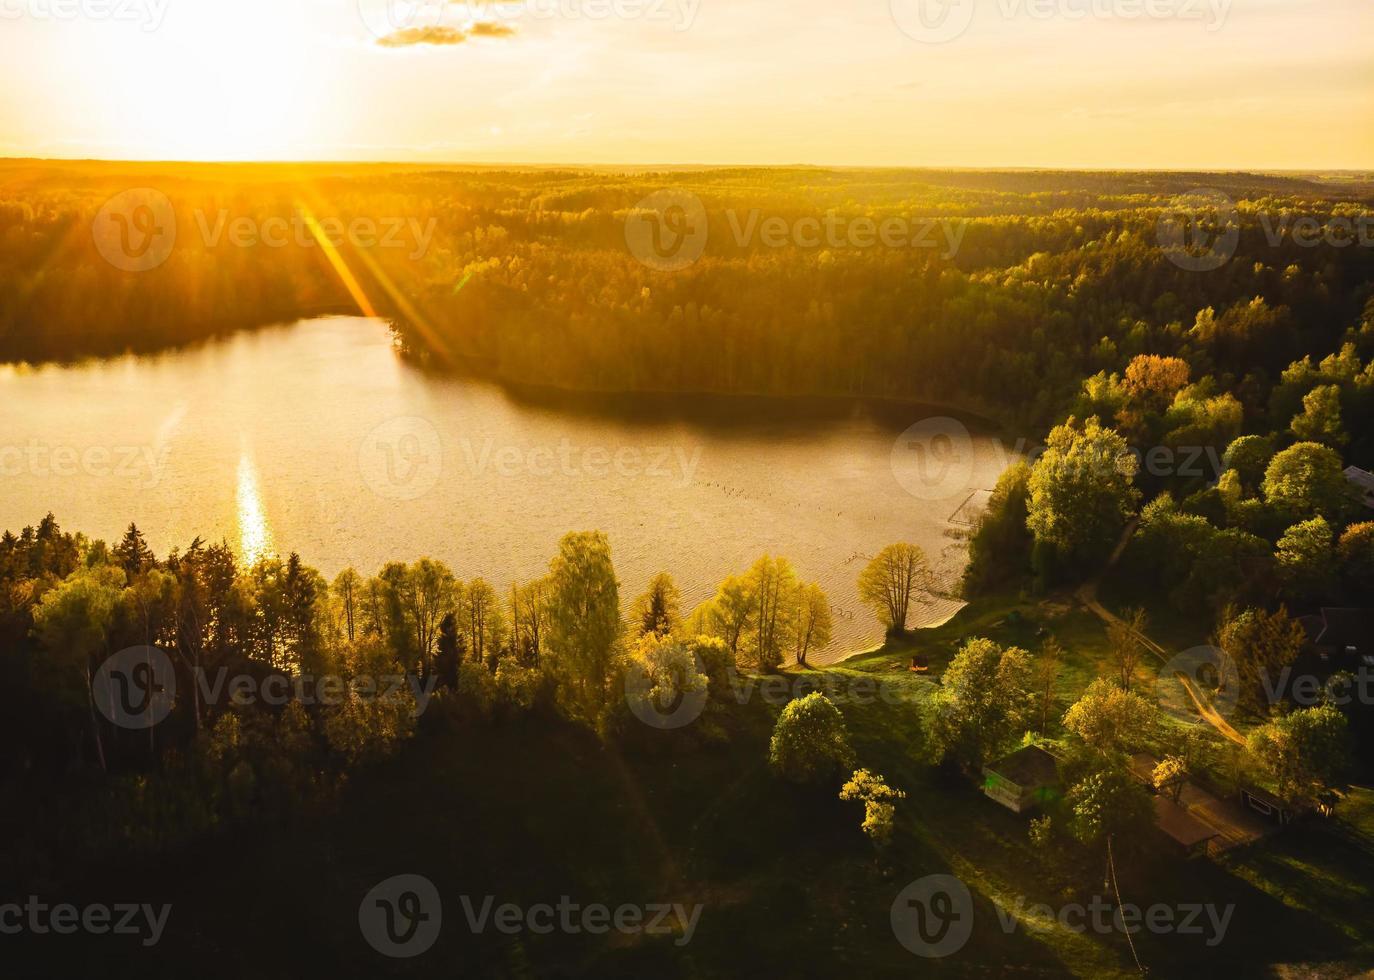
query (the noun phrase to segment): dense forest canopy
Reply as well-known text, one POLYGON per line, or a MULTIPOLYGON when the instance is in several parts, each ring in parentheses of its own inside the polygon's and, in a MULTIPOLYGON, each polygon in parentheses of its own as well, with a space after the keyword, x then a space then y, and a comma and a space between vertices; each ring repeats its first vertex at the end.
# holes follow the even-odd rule
POLYGON ((59 359, 192 342, 225 330, 331 311, 375 312, 394 321, 401 346, 416 358, 523 383, 609 390, 735 391, 900 397, 960 404, 1008 422, 1048 425, 1072 402, 1085 376, 1123 371, 1137 354, 1179 357, 1257 414, 1284 367, 1301 356, 1334 354, 1368 302, 1374 259, 1367 224, 1344 240, 1321 241, 1320 229, 1368 222, 1374 184, 1355 175, 772 169, 573 170, 15 163, 0 166, 0 359, 59 359), (109 200, 133 188, 152 188, 174 211, 175 244, 157 266, 130 273, 105 261, 93 233, 109 200), (652 195, 666 193, 700 201, 709 226, 701 258, 676 271, 653 269, 627 247, 627 225, 652 195), (1237 224, 1234 255, 1205 272, 1169 253, 1168 224, 1199 188, 1223 204, 1215 220, 1237 224), (828 221, 842 229, 840 239, 800 237, 796 229, 828 221), (895 246, 860 230, 904 228, 895 246), (761 228, 780 218, 789 234, 772 240, 761 228), (1298 221, 1314 221, 1318 238, 1304 241, 1298 221))

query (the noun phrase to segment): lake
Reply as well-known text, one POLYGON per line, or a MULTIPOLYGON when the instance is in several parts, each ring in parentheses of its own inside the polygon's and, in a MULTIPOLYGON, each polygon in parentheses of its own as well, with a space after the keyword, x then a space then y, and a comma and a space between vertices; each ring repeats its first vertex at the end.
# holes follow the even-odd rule
MULTIPOLYGON (((229 541, 244 558, 295 551, 329 577, 350 565, 369 575, 388 560, 442 559, 463 579, 484 576, 499 588, 542 573, 565 531, 599 529, 608 533, 626 607, 660 569, 676 577, 686 610, 710 597, 719 581, 767 553, 788 556, 805 579, 819 581, 830 597, 836 620, 835 638, 820 663, 879 641, 882 627, 857 600, 855 580, 867 556, 897 540, 919 543, 950 582, 963 564, 957 537, 1007 462, 1000 443, 932 410, 891 404, 701 396, 599 396, 512 391, 492 383, 429 373, 396 356, 385 324, 363 318, 327 318, 245 333, 191 349, 60 366, 0 366, 0 527, 16 530, 52 511, 65 528, 113 541, 135 520, 159 555, 196 537, 229 541)), ((940 598, 919 609, 912 624, 947 618, 959 603, 940 598)))

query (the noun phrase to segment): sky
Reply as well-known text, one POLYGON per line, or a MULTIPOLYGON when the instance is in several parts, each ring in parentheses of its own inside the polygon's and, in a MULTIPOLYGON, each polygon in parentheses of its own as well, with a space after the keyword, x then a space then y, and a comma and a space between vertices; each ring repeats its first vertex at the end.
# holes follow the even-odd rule
POLYGON ((0 156, 182 160, 307 160, 663 164, 776 164, 1214 169, 1374 169, 1374 0, 155 0, 0 0, 0 156))

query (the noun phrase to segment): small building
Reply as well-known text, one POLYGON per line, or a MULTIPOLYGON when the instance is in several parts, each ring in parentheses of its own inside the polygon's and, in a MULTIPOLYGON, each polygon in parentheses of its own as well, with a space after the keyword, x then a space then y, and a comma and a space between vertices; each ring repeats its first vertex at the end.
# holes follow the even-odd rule
POLYGON ((1058 760, 1051 754, 1038 746, 1027 746, 986 766, 983 771, 984 777, 983 791, 987 796, 1016 813, 1021 813, 1039 806, 1057 794, 1060 781, 1058 760))
POLYGON ((1353 465, 1344 469, 1344 474, 1347 480, 1360 492, 1363 503, 1366 508, 1374 509, 1374 474, 1353 465))
MULTIPOLYGON (((1313 640, 1313 645, 1324 660, 1339 658, 1374 668, 1374 610, 1357 608, 1341 608, 1323 607, 1320 611, 1320 627, 1313 640)), ((1310 636, 1315 626, 1315 621, 1313 626, 1305 626, 1310 636)))
POLYGON ((1304 811, 1299 807, 1289 803, 1272 793, 1255 785, 1242 788, 1240 796, 1245 807, 1269 821, 1280 826, 1286 826, 1302 815, 1304 811))
POLYGON ((1211 841, 1221 836, 1219 831, 1195 817, 1189 810, 1162 795, 1156 795, 1153 799, 1157 828, 1170 839, 1188 856, 1205 853, 1211 841))

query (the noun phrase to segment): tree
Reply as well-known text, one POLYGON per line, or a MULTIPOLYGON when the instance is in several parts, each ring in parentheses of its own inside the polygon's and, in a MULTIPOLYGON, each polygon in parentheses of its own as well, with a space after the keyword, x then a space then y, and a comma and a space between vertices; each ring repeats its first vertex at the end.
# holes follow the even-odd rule
POLYGON ((1154 704, 1104 678, 1097 678, 1064 716, 1064 726, 1081 739, 1084 744, 1101 755, 1109 757, 1119 755, 1145 742, 1155 729, 1157 714, 1154 704))
POLYGON ((1235 665, 1239 683, 1239 700, 1244 707, 1256 713, 1262 713, 1270 707, 1267 692, 1275 688, 1284 669, 1294 663, 1306 644, 1306 634, 1301 625, 1289 615, 1286 607, 1282 606, 1272 614, 1262 609, 1225 610, 1215 644, 1227 654, 1235 665))
POLYGON ((1121 688, 1126 691, 1130 691, 1139 663, 1147 651, 1142 638, 1148 625, 1147 615, 1143 609, 1125 610, 1125 618, 1112 621, 1107 628, 1108 642, 1118 669, 1118 677, 1121 688))
POLYGON ((1338 448, 1346 444, 1350 440, 1342 425, 1341 414, 1341 388, 1336 385, 1323 385, 1315 388, 1303 398, 1303 412, 1292 419, 1291 431, 1298 439, 1313 443, 1319 443, 1338 448))
POLYGON ((1075 838, 1085 844, 1091 844, 1108 837, 1117 837, 1128 840, 1141 840, 1154 824, 1154 809, 1148 792, 1142 783, 1122 768, 1114 766, 1091 773, 1069 790, 1066 799, 1071 815, 1071 830, 1075 838))
POLYGON ((1280 796, 1293 803, 1328 804, 1334 791, 1344 786, 1351 762, 1350 739, 1345 716, 1334 706, 1326 704, 1291 712, 1253 731, 1246 744, 1252 757, 1276 782, 1280 796))
POLYGON ((440 621, 457 606, 458 583, 445 564, 424 557, 409 567, 401 563, 390 563, 383 568, 376 581, 372 615, 380 620, 379 625, 398 662, 407 670, 416 670, 426 674, 430 672, 440 621))
POLYGON ((543 642, 548 626, 548 580, 540 578, 532 581, 523 586, 512 586, 511 606, 512 628, 512 645, 520 661, 532 669, 541 663, 543 642))
POLYGON ((919 546, 907 543, 888 545, 863 569, 858 580, 859 599, 874 609, 890 634, 900 634, 905 632, 910 605, 914 595, 928 587, 931 578, 926 556, 919 546))
POLYGON ((575 718, 597 724, 607 703, 615 647, 621 628, 618 586, 608 540, 602 532, 576 532, 565 535, 560 541, 558 553, 550 564, 549 588, 549 654, 565 709, 575 718))
POLYGON ((496 590, 484 579, 477 577, 460 590, 461 629, 463 633, 466 645, 476 663, 489 665, 493 672, 505 637, 505 626, 496 590))
POLYGON ((337 576, 330 588, 331 595, 337 600, 339 618, 342 628, 342 632, 349 644, 354 644, 358 630, 358 616, 359 596, 362 586, 362 578, 356 570, 349 566, 337 576))
POLYGON ((1312 601, 1331 595, 1336 590, 1337 574, 1331 527, 1324 517, 1319 516, 1290 527, 1279 540, 1275 554, 1279 576, 1287 593, 1298 601, 1312 601))
POLYGON ((808 583, 799 587, 797 594, 797 605, 794 650, 797 666, 808 667, 807 657, 812 649, 823 649, 831 642, 833 627, 833 619, 828 598, 818 583, 808 583))
POLYGON ((1223 458, 1223 463, 1227 469, 1236 473, 1245 492, 1249 494, 1259 493, 1267 468, 1276 453, 1271 439, 1265 436, 1255 435, 1244 435, 1231 442, 1227 448, 1223 458))
POLYGON ((847 801, 863 801, 865 808, 865 817, 861 828, 875 845, 882 846, 890 842, 893 830, 895 813, 895 801, 905 799, 907 795, 904 791, 894 789, 888 786, 884 778, 865 769, 857 769, 841 789, 839 799, 847 801))
POLYGON ((1177 393, 1187 385, 1190 373, 1188 363, 1176 357, 1163 357, 1155 355, 1137 355, 1128 365, 1124 377, 1123 386, 1127 393, 1146 410, 1158 413, 1164 411, 1177 393))
POLYGON ((963 593, 969 597, 983 594, 1002 582, 1019 577, 1029 565, 1031 536, 1027 525, 1030 467, 1025 461, 1013 464, 999 477, 985 509, 978 518, 975 530, 969 541, 968 561, 963 580, 963 593))
POLYGON ((113 550, 112 557, 124 570, 128 579, 131 580, 140 574, 156 565, 155 557, 147 545, 144 536, 134 523, 131 523, 120 542, 113 550))
POLYGON ((750 628, 755 610, 754 583, 746 576, 729 576, 719 587, 716 595, 704 610, 702 628, 709 634, 721 638, 728 646, 733 660, 738 663, 743 638, 750 628))
POLYGON ((1037 542, 1052 545, 1072 563, 1082 564, 1105 558, 1118 537, 1140 494, 1132 484, 1138 466, 1122 437, 1112 429, 1102 427, 1096 417, 1088 419, 1081 430, 1072 416, 1067 423, 1051 430, 1046 449, 1031 470, 1027 523, 1037 542))
MULTIPOLYGON (((639 689, 626 692, 630 697, 642 699, 648 711, 635 711, 642 721, 665 717, 687 698, 695 697, 697 711, 703 706, 709 693, 709 678, 701 669, 692 648, 672 637, 649 631, 640 636, 631 654, 631 668, 639 673, 639 689)), ((693 718, 697 712, 689 712, 693 718)))
POLYGON ((1314 513, 1331 520, 1339 520, 1351 507, 1352 491, 1344 476, 1340 454, 1329 447, 1310 442, 1300 442, 1275 455, 1267 467, 1262 485, 1265 500, 1291 517, 1303 517, 1314 513))
POLYGON ((661 637, 667 636, 680 625, 680 594, 671 576, 662 571, 651 580, 647 591, 636 600, 634 618, 639 634, 651 634, 661 637))
POLYGON ((820 692, 814 692, 787 704, 779 716, 770 743, 769 763, 775 773, 790 781, 798 783, 819 783, 851 767, 854 760, 854 754, 843 717, 836 706, 820 692))
POLYGON ((1025 650, 1014 647, 1004 649, 991 640, 978 638, 968 641, 952 660, 933 699, 932 745, 941 758, 953 758, 967 769, 977 771, 1024 731, 1032 705, 1030 659, 1025 650))
POLYGON ((752 597, 750 649, 755 666, 763 673, 776 671, 783 661, 783 651, 792 646, 796 628, 797 594, 800 586, 794 569, 788 559, 764 556, 753 565, 748 573, 749 593, 752 597))
POLYGON ((1353 596, 1374 595, 1374 522, 1364 522, 1350 525, 1342 534, 1337 548, 1342 576, 1348 593, 1353 596))
POLYGON ((439 685, 455 690, 458 684, 459 670, 464 657, 464 645, 455 614, 449 611, 443 618, 440 623, 435 662, 435 669, 439 685))
POLYGON ((1188 764, 1181 757, 1169 755, 1162 760, 1154 767, 1151 777, 1152 784, 1157 792, 1165 793, 1177 804, 1189 774, 1188 764))
POLYGON ((66 676, 77 675, 84 693, 100 766, 106 769, 106 760, 99 722, 97 717, 93 684, 100 654, 107 652, 109 634, 114 614, 124 588, 126 572, 120 567, 101 565, 76 571, 44 594, 33 611, 34 632, 47 651, 52 663, 66 676))

